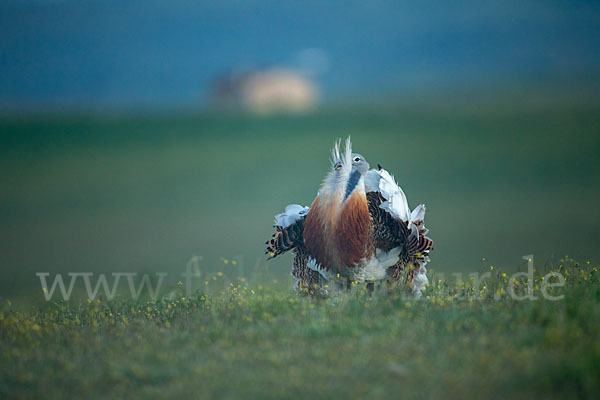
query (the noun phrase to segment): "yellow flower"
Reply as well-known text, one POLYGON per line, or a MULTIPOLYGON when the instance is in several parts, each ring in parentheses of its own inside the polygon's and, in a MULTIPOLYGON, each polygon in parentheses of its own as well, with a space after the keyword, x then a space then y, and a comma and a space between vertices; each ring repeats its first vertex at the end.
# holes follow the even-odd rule
POLYGON ((237 261, 236 260, 232 260, 232 264, 235 265, 237 264, 237 261))
POLYGON ((506 273, 502 273, 502 277, 505 278, 506 277, 506 273))
POLYGON ((493 270, 495 268, 492 266, 490 266, 490 270, 493 270))
POLYGON ((177 285, 178 283, 178 286, 182 286, 182 281, 178 281, 177 285))

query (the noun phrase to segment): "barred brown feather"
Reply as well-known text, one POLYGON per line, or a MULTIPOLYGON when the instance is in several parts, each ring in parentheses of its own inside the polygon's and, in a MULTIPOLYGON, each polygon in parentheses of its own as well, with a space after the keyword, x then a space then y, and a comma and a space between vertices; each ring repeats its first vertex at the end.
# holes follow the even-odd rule
POLYGON ((296 290, 302 295, 309 295, 313 296, 321 293, 320 288, 320 277, 319 273, 307 267, 308 259, 303 246, 293 250, 296 254, 294 258, 291 274, 296 280, 296 290))
POLYGON ((275 225, 276 232, 271 239, 266 242, 267 246, 265 253, 269 255, 269 259, 273 258, 288 251, 303 245, 304 218, 303 218, 284 228, 275 225))
POLYGON ((380 192, 368 192, 367 197, 372 227, 372 237, 375 247, 387 250, 400 246, 402 249, 398 263, 388 269, 388 291, 395 284, 401 281, 405 284, 410 284, 414 276, 415 266, 422 265, 429 252, 433 247, 433 241, 424 235, 423 221, 416 221, 415 225, 419 228, 419 234, 411 237, 407 222, 400 221, 392 217, 390 213, 380 208, 380 206, 385 200, 380 192))
POLYGON ((406 224, 393 218, 388 212, 379 207, 385 200, 379 192, 370 192, 366 194, 371 222, 372 239, 375 247, 386 251, 404 244, 408 235, 408 231, 406 224))

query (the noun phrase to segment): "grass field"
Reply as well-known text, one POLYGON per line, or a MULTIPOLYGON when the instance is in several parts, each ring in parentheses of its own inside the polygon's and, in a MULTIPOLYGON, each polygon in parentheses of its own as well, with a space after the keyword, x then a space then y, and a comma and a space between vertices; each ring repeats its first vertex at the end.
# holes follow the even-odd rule
POLYGON ((600 388, 600 290, 598 277, 600 224, 600 116, 598 105, 428 107, 408 106, 326 110, 307 115, 254 116, 211 113, 0 117, 0 398, 211 397, 238 398, 417 398, 594 398, 600 388), (493 276, 475 289, 471 281, 461 284, 430 274, 431 285, 422 300, 378 294, 370 298, 358 287, 320 302, 298 297, 291 291, 290 255, 266 263, 263 242, 272 234, 272 216, 291 202, 309 205, 329 164, 329 149, 335 138, 347 136, 374 167, 378 162, 395 175, 412 205, 427 203, 426 224, 436 244, 428 268, 439 273, 490 271, 493 276), (70 301, 61 301, 57 291, 51 301, 45 301, 37 272, 65 275, 70 272, 168 274, 158 298, 133 300, 121 290, 115 299, 88 299, 80 283, 70 301), (507 295, 507 276, 526 267, 522 255, 535 255, 537 295, 541 289, 543 272, 560 270, 567 278, 567 286, 554 289, 564 300, 514 301, 507 295), (204 257, 198 267, 203 275, 193 283, 194 295, 188 297, 178 282, 193 255, 204 257))
MULTIPOLYGON (((556 268, 566 279, 566 286, 550 288, 548 293, 565 298, 557 301, 544 300, 540 292, 544 271, 536 270, 533 291, 538 300, 513 301, 507 294, 508 276, 495 268, 480 287, 471 281, 450 283, 434 279, 422 300, 376 293, 372 298, 356 286, 350 293, 338 293, 321 302, 297 297, 282 283, 256 284, 242 279, 222 290, 210 285, 186 298, 179 287, 158 300, 97 299, 93 301, 52 302, 18 312, 4 300, 0 313, 0 397, 7 398, 431 398, 541 398, 595 398, 600 388, 600 277, 597 266, 565 259, 556 268)), ((526 282, 517 280, 515 294, 524 295, 526 282)))
POLYGON ((329 165, 329 149, 336 138, 351 135, 356 149, 375 167, 378 162, 393 173, 405 191, 412 207, 424 201, 428 207, 426 223, 436 244, 430 265, 438 270, 467 272, 488 264, 514 269, 523 255, 534 254, 538 262, 555 262, 565 254, 583 260, 600 261, 600 209, 596 206, 600 195, 600 114, 595 106, 534 107, 530 106, 439 108, 399 107, 326 110, 312 115, 259 117, 215 113, 101 116, 52 116, 23 119, 7 117, 0 118, 0 266, 0 289, 5 297, 18 297, 24 287, 40 289, 35 272, 169 272, 173 283, 192 255, 204 256, 206 269, 222 270, 230 276, 266 267, 276 279, 289 279, 289 258, 266 263, 263 254, 263 241, 272 234, 272 217, 290 203, 310 204, 329 165), (239 259, 237 268, 223 265, 221 258, 239 259))

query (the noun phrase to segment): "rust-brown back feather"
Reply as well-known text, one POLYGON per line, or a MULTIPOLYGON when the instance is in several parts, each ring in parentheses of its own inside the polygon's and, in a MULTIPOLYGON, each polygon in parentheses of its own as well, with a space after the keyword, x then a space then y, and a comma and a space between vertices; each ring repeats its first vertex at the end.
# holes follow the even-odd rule
POLYGON ((343 264, 349 267, 356 267, 362 258, 366 256, 368 244, 370 228, 370 217, 366 196, 361 192, 355 191, 346 201, 342 209, 339 225, 337 231, 337 243, 340 250, 340 258, 343 264))
POLYGON ((320 265, 324 268, 329 268, 332 261, 332 249, 328 246, 329 242, 326 237, 326 224, 328 216, 327 211, 322 208, 319 195, 317 196, 311 205, 310 210, 306 217, 304 236, 304 242, 307 253, 309 255, 320 265))

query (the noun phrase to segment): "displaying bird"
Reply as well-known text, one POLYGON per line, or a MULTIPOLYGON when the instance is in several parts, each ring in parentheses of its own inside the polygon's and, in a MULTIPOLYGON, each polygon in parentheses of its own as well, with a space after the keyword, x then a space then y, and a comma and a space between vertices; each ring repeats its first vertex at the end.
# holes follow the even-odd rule
POLYGON ((299 293, 320 296, 327 294, 326 286, 330 281, 349 288, 353 284, 366 282, 368 290, 373 292, 374 282, 386 280, 388 292, 400 283, 418 297, 428 282, 425 265, 429 260, 429 253, 433 247, 433 241, 426 236, 428 232, 424 225, 425 206, 420 204, 411 213, 405 194, 388 172, 380 167, 370 170, 369 164, 363 156, 352 152, 351 139, 347 138, 343 154, 340 153, 340 141, 336 142, 331 152, 332 160, 331 168, 310 207, 305 207, 295 204, 287 206, 284 212, 275 216, 275 234, 267 243, 266 253, 271 259, 291 250, 295 253, 291 274, 296 280, 295 288, 299 293))

